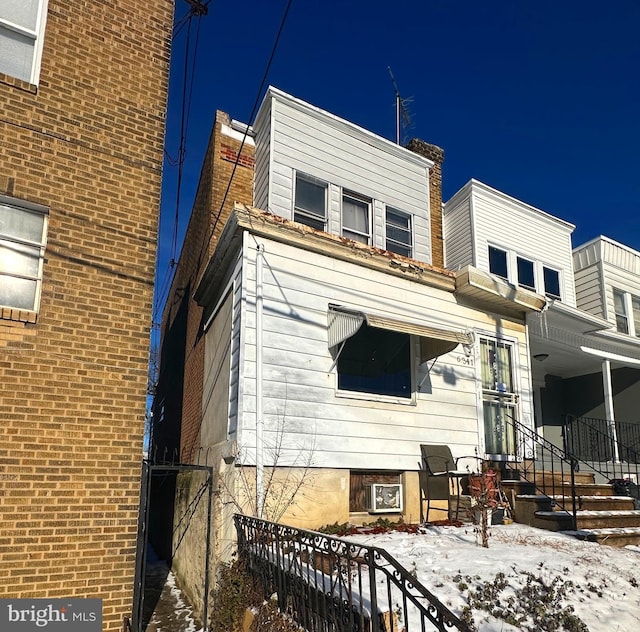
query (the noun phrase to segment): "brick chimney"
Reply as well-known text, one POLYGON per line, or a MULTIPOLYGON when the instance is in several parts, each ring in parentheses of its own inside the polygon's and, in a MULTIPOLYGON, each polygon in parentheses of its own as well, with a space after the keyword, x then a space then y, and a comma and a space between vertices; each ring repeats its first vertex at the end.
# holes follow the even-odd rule
POLYGON ((430 169, 429 180, 431 241, 432 251, 432 264, 444 268, 443 227, 442 204, 442 165, 444 158, 444 150, 437 146, 415 138, 406 145, 408 149, 432 161, 435 165, 430 169))

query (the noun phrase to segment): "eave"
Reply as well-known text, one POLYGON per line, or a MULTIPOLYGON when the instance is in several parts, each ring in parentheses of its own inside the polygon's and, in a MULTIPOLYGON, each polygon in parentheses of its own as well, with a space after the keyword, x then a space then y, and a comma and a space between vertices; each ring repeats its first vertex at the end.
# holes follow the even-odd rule
POLYGON ((344 238, 317 230, 258 209, 236 204, 232 213, 226 224, 213 255, 209 261, 194 293, 194 299, 203 307, 209 303, 230 264, 236 258, 231 255, 240 249, 242 234, 245 230, 258 236, 337 259, 453 293, 456 287, 456 278, 453 272, 344 238))
POLYGON ((509 315, 517 315, 522 317, 531 312, 541 312, 547 304, 547 299, 543 296, 522 288, 516 287, 498 278, 472 266, 467 266, 456 273, 456 295, 488 311, 509 315))

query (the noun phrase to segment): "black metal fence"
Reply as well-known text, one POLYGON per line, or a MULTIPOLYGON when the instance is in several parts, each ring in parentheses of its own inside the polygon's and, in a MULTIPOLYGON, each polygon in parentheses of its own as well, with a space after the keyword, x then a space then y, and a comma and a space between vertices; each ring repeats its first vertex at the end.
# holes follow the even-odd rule
POLYGON ((294 528, 237 514, 234 518, 238 537, 238 553, 253 575, 261 582, 266 597, 276 593, 280 610, 291 615, 297 623, 309 632, 425 632, 429 630, 452 630, 470 631, 469 627, 455 615, 434 595, 383 549, 359 544, 343 539, 294 528))
POLYGON ((615 421, 615 433, 611 422, 601 419, 582 417, 566 416, 563 428, 563 439, 566 452, 576 457, 589 468, 598 473, 608 481, 613 481, 618 487, 617 493, 630 495, 640 501, 638 486, 640 480, 640 424, 615 421))
POLYGON ((586 417, 565 416, 564 432, 565 448, 570 451, 578 458, 584 461, 599 462, 622 462, 636 464, 640 463, 640 424, 620 421, 611 422, 602 419, 586 417), (615 424, 615 436, 613 429, 611 424, 615 424))
POLYGON ((557 506, 572 517, 574 530, 577 524, 577 506, 575 480, 575 473, 578 469, 578 463, 575 457, 545 439, 534 430, 524 425, 509 415, 504 415, 504 421, 515 437, 515 453, 518 457, 518 470, 519 476, 531 485, 534 491, 549 498, 553 506, 557 506))

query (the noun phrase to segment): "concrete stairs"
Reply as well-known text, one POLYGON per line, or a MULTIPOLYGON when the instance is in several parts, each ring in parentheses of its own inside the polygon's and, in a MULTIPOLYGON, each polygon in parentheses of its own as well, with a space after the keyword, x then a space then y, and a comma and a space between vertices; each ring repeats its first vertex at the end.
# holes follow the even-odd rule
MULTIPOLYGON (((575 472, 577 529, 573 528, 572 512, 571 483, 563 479, 560 473, 536 472, 536 483, 521 480, 501 480, 501 486, 513 509, 513 517, 515 521, 539 528, 561 532, 586 540, 615 546, 640 545, 640 511, 634 509, 634 501, 630 496, 614 496, 612 484, 596 484, 594 474, 582 472, 575 472)), ((565 473, 565 479, 570 476, 565 473)))

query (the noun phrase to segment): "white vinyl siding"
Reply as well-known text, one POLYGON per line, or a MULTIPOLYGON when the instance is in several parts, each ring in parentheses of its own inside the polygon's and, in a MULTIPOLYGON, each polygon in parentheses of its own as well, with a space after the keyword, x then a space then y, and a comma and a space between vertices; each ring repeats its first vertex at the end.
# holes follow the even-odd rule
MULTIPOLYGON (((474 363, 461 346, 435 361, 417 367, 415 404, 385 401, 373 396, 353 397, 337 392, 336 373, 328 347, 327 316, 329 304, 339 304, 396 319, 465 331, 477 326, 484 331, 496 327, 491 316, 457 305, 453 294, 308 251, 301 258, 299 249, 267 240, 260 240, 265 247, 263 322, 263 352, 265 443, 273 446, 279 427, 284 429, 284 443, 279 463, 292 465, 303 450, 313 450, 313 461, 318 467, 369 468, 372 454, 376 455, 376 467, 415 470, 421 443, 437 442, 450 444, 456 454, 471 454, 478 443, 479 423, 477 407, 478 385, 474 363)), ((244 250, 247 291, 243 301, 245 306, 243 363, 240 369, 243 385, 239 409, 238 443, 247 448, 247 462, 252 462, 255 443, 255 282, 255 243, 244 250)), ((507 319, 500 322, 503 329, 520 338, 524 352, 517 358, 524 385, 529 383, 524 327, 516 324, 512 333, 507 319)), ((530 407, 531 398, 527 388, 522 389, 521 406, 530 407)))
POLYGON ((254 207, 264 210, 270 210, 270 201, 269 176, 271 164, 270 106, 266 103, 265 107, 261 110, 254 126, 255 136, 255 165, 254 170, 253 201, 254 207))
POLYGON ((452 270, 458 270, 468 265, 474 265, 472 215, 470 195, 457 195, 444 205, 443 218, 444 247, 445 255, 445 267, 452 270))
MULTIPOLYGON (((327 231, 338 235, 342 234, 341 211, 341 191, 351 191, 371 200, 370 242, 374 247, 385 248, 385 205, 400 209, 411 215, 414 238, 413 258, 429 263, 431 259, 429 219, 429 161, 377 137, 372 141, 373 135, 353 125, 313 108, 297 105, 276 93, 266 100, 255 125, 261 143, 266 129, 270 130, 271 179, 268 210, 287 219, 293 219, 293 192, 296 172, 301 172, 329 183, 327 231)), ((263 165, 257 165, 258 177, 262 178, 263 165)), ((263 195, 256 197, 256 203, 262 204, 264 199, 263 195)))
POLYGON ((544 267, 558 271, 560 284, 560 297, 562 302, 575 307, 575 291, 573 279, 573 265, 571 245, 572 226, 539 210, 473 180, 459 194, 461 198, 467 188, 470 192, 473 211, 473 233, 475 257, 474 265, 481 270, 489 271, 489 245, 508 251, 509 282, 517 286, 517 257, 533 261, 537 293, 544 294, 544 267))
POLYGON ((597 263, 575 271, 575 285, 576 291, 577 307, 596 316, 603 318, 605 317, 604 308, 602 286, 601 266, 597 263))
POLYGON ((204 375, 202 399, 202 420, 200 441, 202 445, 213 445, 224 441, 227 437, 229 413, 229 395, 230 391, 233 306, 233 292, 232 287, 224 298, 217 311, 213 316, 208 335, 205 339, 205 355, 204 362, 207 369, 204 375))
POLYGON ((579 291, 578 296, 580 307, 593 314, 606 318, 617 329, 616 309, 614 292, 618 290, 622 295, 629 334, 638 336, 635 323, 634 298, 640 299, 640 253, 626 246, 604 237, 600 237, 577 248, 574 253, 574 262, 576 270, 576 286, 579 291))
POLYGON ((32 84, 38 84, 47 9, 47 0, 1 0, 0 5, 0 72, 32 84))

